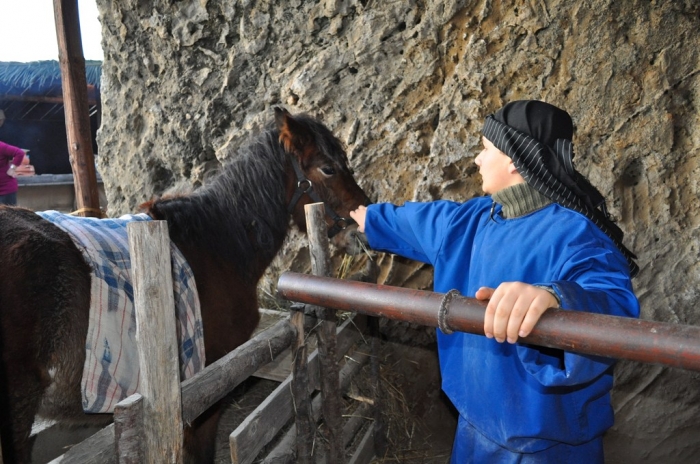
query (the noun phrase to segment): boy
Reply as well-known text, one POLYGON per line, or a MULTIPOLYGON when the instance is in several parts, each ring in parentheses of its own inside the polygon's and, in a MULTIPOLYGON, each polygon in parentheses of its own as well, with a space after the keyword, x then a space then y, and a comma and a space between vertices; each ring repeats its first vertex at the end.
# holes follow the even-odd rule
POLYGON ((491 196, 477 198, 462 204, 446 201, 398 206, 377 203, 350 213, 375 249, 387 251, 434 265, 434 291, 443 293, 456 288, 461 294, 488 301, 484 324, 485 337, 463 333, 445 334, 438 330, 438 346, 443 388, 460 414, 452 455, 452 463, 603 463, 602 435, 613 423, 613 411, 610 402, 614 360, 517 343, 519 337, 526 337, 548 307, 574 308, 611 315, 638 317, 640 309, 629 278, 638 271, 633 254, 622 245, 622 232, 608 217, 602 195, 572 167, 573 122, 567 112, 541 101, 515 101, 486 118, 482 140, 484 147, 475 160, 482 178, 482 190, 491 196))

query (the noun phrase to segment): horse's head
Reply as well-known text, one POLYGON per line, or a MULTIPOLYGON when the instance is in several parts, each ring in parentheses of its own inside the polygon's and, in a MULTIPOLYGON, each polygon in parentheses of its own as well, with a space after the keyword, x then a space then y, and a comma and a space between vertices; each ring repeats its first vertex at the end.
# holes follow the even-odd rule
POLYGON ((296 224, 302 231, 306 231, 306 224, 303 206, 309 203, 322 201, 325 205, 327 223, 330 237, 336 246, 344 247, 349 253, 356 254, 360 249, 356 239, 365 237, 357 232, 355 224, 348 213, 361 205, 369 204, 369 198, 357 184, 349 167, 346 154, 340 141, 321 123, 306 115, 292 115, 283 109, 275 108, 275 115, 279 136, 279 142, 290 156, 287 195, 290 212, 296 224))

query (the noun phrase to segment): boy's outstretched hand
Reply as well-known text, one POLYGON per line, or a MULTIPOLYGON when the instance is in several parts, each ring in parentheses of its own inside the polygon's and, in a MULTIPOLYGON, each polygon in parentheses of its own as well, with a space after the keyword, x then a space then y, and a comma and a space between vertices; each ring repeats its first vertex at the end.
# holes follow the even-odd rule
POLYGON ((365 220, 367 207, 363 206, 359 206, 356 210, 352 211, 349 213, 351 217, 358 225, 358 231, 364 233, 365 220))
POLYGON ((528 336, 544 312, 549 308, 555 308, 559 306, 557 299, 550 293, 544 289, 520 282, 506 282, 499 285, 497 289, 482 287, 476 292, 475 298, 481 300, 490 300, 485 313, 484 328, 485 335, 490 338, 494 338, 500 343, 506 340, 510 343, 516 343, 518 338, 528 336))

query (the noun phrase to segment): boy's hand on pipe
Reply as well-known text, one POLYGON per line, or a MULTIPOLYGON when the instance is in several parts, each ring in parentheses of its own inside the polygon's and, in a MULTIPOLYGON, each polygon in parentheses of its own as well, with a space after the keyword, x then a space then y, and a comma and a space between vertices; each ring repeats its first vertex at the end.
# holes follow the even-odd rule
POLYGON ((481 300, 490 300, 485 313, 484 326, 485 335, 489 338, 494 338, 500 343, 507 341, 512 344, 517 342, 519 337, 527 337, 541 317, 548 308, 559 306, 558 302, 552 294, 544 289, 520 282, 506 282, 499 285, 496 289, 485 287, 480 288, 476 293, 475 298, 481 300))

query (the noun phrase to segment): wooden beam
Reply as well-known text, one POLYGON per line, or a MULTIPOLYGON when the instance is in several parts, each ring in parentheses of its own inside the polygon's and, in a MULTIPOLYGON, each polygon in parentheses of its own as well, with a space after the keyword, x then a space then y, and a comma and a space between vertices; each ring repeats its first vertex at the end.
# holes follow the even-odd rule
MULTIPOLYGON (((26 95, 0 95, 0 101, 27 102, 47 103, 58 104, 63 104, 65 99, 61 96, 48 96, 26 95)), ((88 99, 87 101, 89 106, 93 106, 97 105, 97 99, 88 99)))
POLYGON ((74 177, 78 210, 76 214, 86 217, 101 217, 97 184, 88 106, 86 72, 81 39, 77 0, 54 0, 54 10, 62 84, 69 157, 74 177))
MULTIPOLYGON (((336 310, 323 308, 317 315, 322 321, 317 332, 320 367, 323 418, 326 426, 323 430, 326 436, 328 447, 328 462, 339 463, 345 462, 344 450, 342 445, 341 396, 339 385, 339 374, 336 359, 336 341, 337 319, 336 310)), ((312 268, 312 273, 317 276, 330 277, 331 270, 329 244, 325 219, 325 205, 321 203, 305 204, 305 211, 312 268)))
POLYGON ((144 461, 143 444, 144 428, 143 415, 143 398, 140 394, 135 393, 116 404, 114 410, 115 442, 117 459, 119 464, 139 464, 144 461))
POLYGON ((85 440, 73 446, 64 454, 51 461, 49 464, 84 464, 89 463, 112 464, 117 464, 117 460, 115 450, 114 424, 111 424, 85 440))
POLYGON ((374 456, 374 434, 372 428, 368 428, 363 438, 357 448, 354 455, 353 455, 348 464, 369 464, 372 460, 374 456))
POLYGON ((144 464, 170 463, 177 464, 183 461, 183 430, 179 358, 171 266, 170 245, 167 223, 163 221, 137 221, 127 224, 133 280, 133 289, 136 325, 136 336, 140 369, 140 382, 139 391, 143 398, 143 410, 144 464))
POLYGON ((315 428, 312 420, 311 399, 307 386, 309 382, 308 367, 308 356, 304 323, 305 315, 303 309, 292 312, 291 320, 297 330, 297 336, 292 346, 292 350, 294 354, 292 382, 291 386, 295 405, 295 427, 297 431, 297 464, 309 464, 313 462, 312 457, 315 428))

